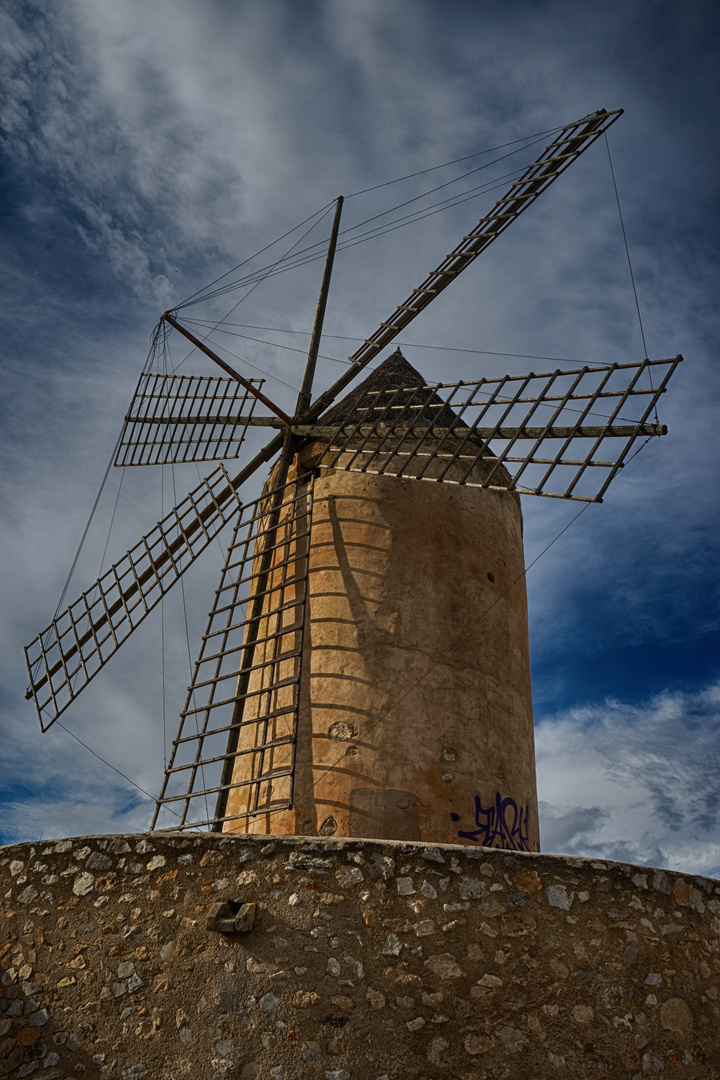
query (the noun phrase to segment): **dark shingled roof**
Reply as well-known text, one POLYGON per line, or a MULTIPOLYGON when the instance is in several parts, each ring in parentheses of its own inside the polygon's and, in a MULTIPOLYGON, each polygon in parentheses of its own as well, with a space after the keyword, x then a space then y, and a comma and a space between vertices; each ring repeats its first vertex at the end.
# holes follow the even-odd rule
MULTIPOLYGON (((426 386, 426 380, 403 356, 398 347, 395 352, 387 358, 360 384, 338 403, 334 405, 319 418, 318 425, 338 425, 360 420, 367 409, 381 411, 390 400, 391 395, 376 396, 374 392, 426 386)), ((412 409, 411 417, 431 422, 437 427, 452 427, 459 419, 435 392, 427 391, 415 397, 413 404, 442 405, 442 408, 412 409)), ((398 397, 396 404, 400 404, 413 395, 398 397)))

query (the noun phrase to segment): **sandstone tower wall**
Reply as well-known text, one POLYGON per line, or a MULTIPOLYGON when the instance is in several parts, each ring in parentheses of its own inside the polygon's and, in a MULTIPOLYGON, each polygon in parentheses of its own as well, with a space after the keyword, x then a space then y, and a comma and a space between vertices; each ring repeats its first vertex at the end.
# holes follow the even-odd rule
MULTIPOLYGON (((539 845, 531 686, 520 501, 514 493, 323 468, 315 481, 298 727, 294 809, 226 823, 226 829, 271 834, 316 834, 474 844, 538 851, 539 845)), ((241 788, 229 793, 229 814, 242 812, 249 790, 241 788)), ((239 757, 234 780, 247 779, 254 757, 239 757)), ((312 465, 319 451, 310 449, 290 476, 312 465)), ((276 720, 275 737, 283 737, 286 716, 276 720)), ((245 718, 250 717, 260 698, 248 699, 245 718)), ((246 741, 256 729, 247 727, 246 741)))

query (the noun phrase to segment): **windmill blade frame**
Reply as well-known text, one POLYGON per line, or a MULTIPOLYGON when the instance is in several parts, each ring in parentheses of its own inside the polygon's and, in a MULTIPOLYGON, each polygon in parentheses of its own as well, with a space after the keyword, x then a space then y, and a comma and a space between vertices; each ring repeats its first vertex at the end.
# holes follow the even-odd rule
POLYGON ((328 442, 315 467, 442 482, 587 502, 600 502, 637 438, 666 435, 666 426, 647 422, 682 356, 669 359, 617 364, 465 382, 367 390, 354 407, 352 421, 344 424, 331 415, 329 422, 295 427, 296 432, 328 442), (630 400, 642 399, 641 415, 629 423, 621 416, 630 400), (576 489, 588 471, 601 474, 597 487, 579 494, 576 489), (567 476, 562 490, 548 490, 549 479, 567 476), (540 456, 547 443, 561 441, 561 447, 550 456, 540 456), (612 460, 599 459, 598 450, 612 444, 612 460), (659 369, 663 376, 656 387, 652 383, 651 370, 659 369), (475 467, 482 460, 488 466, 481 481, 475 467), (577 456, 566 456, 571 444, 579 449, 577 456), (528 471, 536 476, 534 484, 528 477, 528 471))
MULTIPOLYGON (((257 398, 235 380, 230 378, 143 372, 138 381, 122 430, 114 464, 118 467, 233 459, 238 456, 249 426, 253 422, 257 398)), ((264 379, 253 379, 252 383, 260 389, 264 379)))
POLYGON ((25 649, 31 687, 42 729, 46 730, 107 662, 241 506, 225 468, 221 465, 101 577, 95 585, 64 611, 25 649), (53 715, 49 723, 44 723, 44 713, 52 705, 53 715), (225 491, 230 496, 221 501, 225 491))
POLYGON ((233 479, 221 464, 148 534, 144 536, 88 590, 52 620, 51 624, 24 649, 30 681, 25 697, 34 701, 41 729, 46 731, 96 675, 169 590, 242 506, 238 493, 241 486, 282 447, 284 437, 280 433, 233 479))
POLYGON ((155 830, 164 810, 181 817, 167 827, 176 830, 213 826, 226 821, 238 821, 292 806, 308 580, 308 563, 313 504, 314 475, 305 474, 243 506, 233 534, 183 710, 151 826, 155 830), (242 781, 232 777, 243 758, 246 774, 242 781), (219 804, 209 811, 208 798, 217 796, 219 804), (227 811, 228 798, 236 804, 227 811))
POLYGON ((313 422, 330 406, 340 392, 423 310, 542 194, 565 170, 618 120, 624 110, 620 109, 609 111, 602 109, 589 116, 561 128, 561 133, 524 172, 522 176, 512 183, 506 193, 478 223, 393 313, 349 358, 351 366, 330 388, 318 397, 302 418, 303 423, 313 422))

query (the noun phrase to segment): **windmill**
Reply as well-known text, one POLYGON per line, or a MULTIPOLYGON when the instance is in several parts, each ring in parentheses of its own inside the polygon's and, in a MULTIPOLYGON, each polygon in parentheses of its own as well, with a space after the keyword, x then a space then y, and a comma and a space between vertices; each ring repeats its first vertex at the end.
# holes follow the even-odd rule
POLYGON ((381 351, 621 115, 603 110, 558 130, 553 140, 446 258, 351 357, 347 372, 313 401, 312 388, 342 206, 338 201, 305 374, 293 417, 264 395, 259 381, 245 379, 179 322, 176 311, 163 314, 161 333, 172 327, 223 369, 228 377, 141 375, 115 458, 120 466, 218 459, 216 470, 26 648, 30 688, 43 732, 51 726, 231 519, 234 530, 151 827, 416 839, 538 850, 538 834, 520 494, 597 503, 622 467, 635 441, 666 433, 651 417, 681 357, 428 385, 397 350, 339 403, 338 396, 381 351), (251 426, 278 428, 277 434, 234 476, 221 462, 237 458, 251 426), (276 457, 261 497, 243 503, 244 484, 276 457), (270 415, 255 415, 258 402, 270 415))

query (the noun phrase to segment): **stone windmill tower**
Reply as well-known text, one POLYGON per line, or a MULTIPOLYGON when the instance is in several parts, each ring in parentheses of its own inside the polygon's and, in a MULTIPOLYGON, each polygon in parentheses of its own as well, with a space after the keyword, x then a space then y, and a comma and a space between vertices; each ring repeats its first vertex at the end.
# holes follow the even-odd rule
MULTIPOLYGON (((504 467, 493 491, 476 486, 412 482, 423 458, 401 477, 344 470, 362 438, 351 438, 338 468, 319 469, 332 439, 321 432, 296 454, 288 480, 320 474, 313 481, 311 526, 304 497, 301 549, 290 553, 302 570, 303 624, 299 629, 294 606, 289 629, 282 633, 278 609, 298 595, 296 580, 280 582, 287 554, 280 548, 274 592, 271 583, 244 703, 242 732, 226 810, 226 829, 468 843, 460 818, 488 844, 535 851, 539 847, 528 638, 520 500, 504 467), (268 814, 283 786, 271 777, 291 761, 287 743, 276 744, 289 729, 282 705, 292 708, 296 693, 295 797, 291 808, 268 814), (269 745, 266 784, 257 786, 258 739, 262 734, 269 745), (268 731, 248 721, 269 705, 276 715, 268 731), (283 651, 302 655, 272 668, 276 632, 283 651), (298 663, 302 670, 294 686, 272 686, 295 674, 298 663)), ((318 428, 352 429, 378 410, 378 399, 397 393, 403 397, 418 391, 423 403, 413 420, 448 429, 459 420, 397 350, 348 396, 318 420, 318 428)), ((477 486, 489 474, 490 461, 481 456, 470 473, 477 486)), ((406 465, 417 440, 401 452, 406 465)))
POLYGON ((278 427, 280 432, 233 477, 220 465, 176 508, 46 629, 27 649, 30 689, 43 729, 51 725, 229 521, 236 524, 151 827, 234 832, 349 836, 475 844, 534 851, 538 837, 520 494, 599 502, 636 440, 666 432, 649 419, 679 358, 431 385, 396 351, 344 399, 337 400, 358 374, 621 114, 601 111, 563 128, 494 207, 350 358, 349 369, 313 401, 312 387, 342 205, 338 203, 305 375, 293 417, 287 414, 178 321, 176 310, 164 314, 154 343, 160 354, 171 326, 221 367, 230 378, 143 373, 125 423, 116 465, 236 459, 250 425, 278 427), (278 454, 261 498, 243 503, 248 480, 278 454), (254 416, 257 401, 273 415, 254 416))

